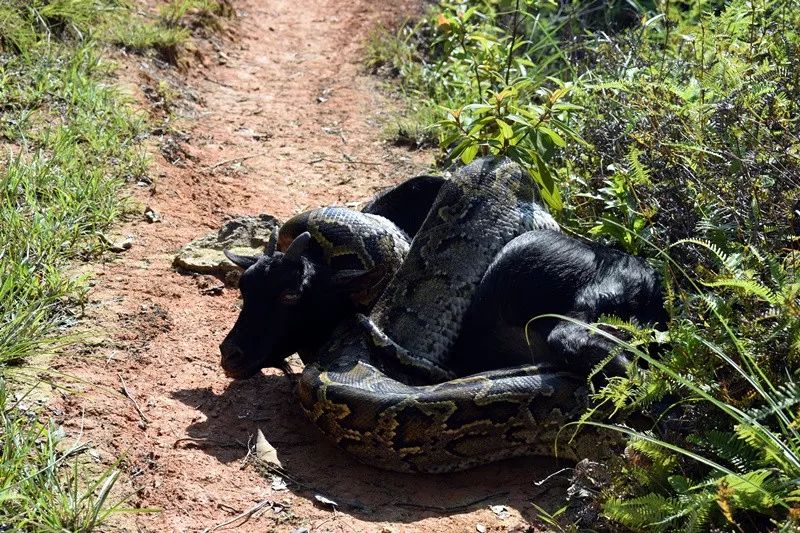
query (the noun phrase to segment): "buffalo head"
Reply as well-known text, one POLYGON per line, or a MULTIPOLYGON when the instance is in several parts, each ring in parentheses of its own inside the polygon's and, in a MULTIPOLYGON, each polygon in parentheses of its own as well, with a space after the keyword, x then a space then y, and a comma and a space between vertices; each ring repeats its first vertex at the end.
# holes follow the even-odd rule
POLYGON ((225 250, 225 255, 231 262, 244 269, 239 282, 243 305, 236 323, 220 345, 221 364, 227 376, 237 379, 250 377, 263 368, 270 367, 286 369, 286 357, 298 351, 304 359, 311 356, 339 322, 356 311, 356 306, 351 296, 380 282, 385 274, 381 269, 336 271, 324 264, 311 260, 305 250, 314 245, 309 233, 305 232, 296 237, 283 252, 274 250, 274 244, 270 245, 264 255, 256 257, 240 256, 225 250))

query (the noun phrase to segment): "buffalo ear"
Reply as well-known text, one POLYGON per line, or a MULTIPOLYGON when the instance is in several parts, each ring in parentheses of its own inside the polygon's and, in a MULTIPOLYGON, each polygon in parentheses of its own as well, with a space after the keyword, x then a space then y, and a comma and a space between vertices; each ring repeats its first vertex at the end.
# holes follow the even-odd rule
POLYGON ((378 265, 369 270, 341 270, 334 273, 331 278, 332 285, 338 290, 347 294, 354 303, 366 306, 372 304, 391 277, 388 268, 384 265, 378 265))
POLYGON ((258 257, 252 256, 242 256, 234 253, 226 249, 223 252, 226 258, 234 264, 245 270, 257 262, 258 257))

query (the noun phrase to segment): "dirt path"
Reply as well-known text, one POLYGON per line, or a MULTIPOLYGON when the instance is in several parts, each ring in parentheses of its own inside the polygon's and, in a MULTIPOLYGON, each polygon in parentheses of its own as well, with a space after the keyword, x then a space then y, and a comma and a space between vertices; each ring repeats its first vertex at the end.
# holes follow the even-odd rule
MULTIPOLYGON (((391 105, 360 67, 360 49, 369 30, 380 20, 398 20, 417 8, 412 2, 385 2, 324 0, 300 4, 270 0, 240 0, 234 38, 202 47, 202 64, 195 64, 186 85, 199 103, 189 107, 175 127, 186 135, 153 148, 155 186, 134 188, 134 197, 163 216, 163 222, 150 224, 138 216, 120 230, 135 237, 133 248, 97 268, 96 283, 88 298, 87 321, 101 336, 79 356, 59 359, 60 370, 86 378, 83 394, 63 398, 63 422, 69 434, 94 444, 104 464, 124 453, 125 485, 138 491, 131 501, 136 506, 163 510, 155 514, 128 515, 115 520, 121 529, 148 531, 194 531, 218 524, 266 499, 273 505, 241 527, 243 531, 293 531, 304 526, 311 531, 474 531, 479 523, 490 531, 527 531, 535 513, 530 501, 542 502, 541 489, 532 484, 557 468, 551 461, 522 460, 495 465, 456 475, 418 477, 387 473, 363 466, 325 442, 303 417, 288 379, 272 370, 246 382, 229 382, 218 368, 218 345, 237 315, 237 291, 226 290, 216 297, 203 289, 215 280, 176 274, 170 264, 180 245, 219 226, 226 216, 267 212, 282 219, 309 207, 363 200, 377 189, 427 170, 431 155, 389 147, 379 142, 380 118, 391 105), (244 463, 248 443, 259 427, 276 447, 282 463, 296 481, 285 490, 244 463), (123 383, 147 420, 141 420, 131 400, 114 392, 123 383), (340 503, 338 512, 315 500, 318 493, 340 503), (509 516, 490 510, 490 505, 508 505, 509 516)), ((143 87, 168 71, 154 72, 132 62, 125 76, 143 87)), ((552 484, 564 491, 558 477, 552 484)))

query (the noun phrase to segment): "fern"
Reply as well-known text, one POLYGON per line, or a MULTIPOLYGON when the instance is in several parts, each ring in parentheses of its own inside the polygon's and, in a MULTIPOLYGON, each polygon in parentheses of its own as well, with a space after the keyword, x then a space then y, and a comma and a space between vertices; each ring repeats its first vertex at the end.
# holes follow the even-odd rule
POLYGON ((694 244, 704 248, 711 252, 725 268, 728 274, 734 277, 739 277, 744 274, 740 268, 741 264, 741 259, 739 255, 729 254, 724 251, 718 246, 706 240, 693 238, 687 238, 676 242, 674 246, 682 244, 694 244))
MULTIPOLYGON (((410 52, 398 56, 423 59, 415 68, 398 67, 406 92, 422 95, 425 109, 441 110, 432 120, 445 164, 486 154, 504 154, 529 168, 547 203, 568 231, 607 240, 630 253, 649 257, 664 273, 670 320, 668 333, 657 334, 610 316, 585 326, 597 335, 620 334, 617 349, 648 365, 609 379, 579 423, 596 425, 609 411, 619 416, 671 395, 674 410, 656 421, 655 430, 638 432, 624 425, 616 429, 631 437, 627 458, 609 492, 605 514, 634 530, 748 530, 746 520, 772 520, 776 528, 789 528, 800 521, 800 398, 800 264, 795 207, 800 198, 797 126, 800 121, 800 12, 791 0, 746 0, 650 3, 654 12, 639 13, 629 31, 595 33, 569 10, 551 9, 547 3, 521 3, 519 39, 512 39, 503 10, 510 4, 493 0, 441 0, 430 18, 408 29, 410 52), (662 344, 658 360, 645 349, 656 340, 662 344)), ((592 376, 601 373, 607 359, 592 368, 592 376)))
POLYGON ((797 456, 792 457, 791 451, 787 451, 786 449, 773 439, 765 438, 764 433, 757 428, 747 424, 738 424, 733 427, 736 436, 746 442, 752 447, 759 450, 765 464, 773 463, 780 466, 782 469, 790 471, 795 469, 797 464, 797 456))
MULTIPOLYGON (((761 421, 770 416, 775 415, 778 410, 785 411, 800 404, 800 383, 790 379, 785 383, 777 385, 772 395, 775 404, 749 410, 748 413, 753 419, 761 421)), ((796 417, 793 413, 791 416, 796 417)))
POLYGON ((689 441, 707 450, 729 464, 740 473, 745 473, 755 465, 762 465, 762 455, 758 449, 754 447, 746 441, 726 431, 712 430, 701 436, 692 436, 688 437, 689 441))
POLYGON ((628 162, 631 175, 631 179, 632 183, 641 185, 650 184, 650 170, 641 161, 641 151, 635 147, 631 146, 626 158, 628 162))
POLYGON ((658 531, 666 528, 674 514, 675 500, 653 493, 627 500, 614 498, 606 500, 603 507, 604 514, 610 518, 617 521, 626 526, 639 530, 646 528, 658 531))
POLYGON ((772 305, 778 305, 779 299, 772 290, 758 282, 750 279, 736 279, 732 278, 724 279, 719 278, 714 281, 708 282, 704 281, 700 281, 701 284, 710 288, 717 288, 721 287, 728 288, 737 288, 742 290, 748 294, 759 297, 763 301, 772 305))

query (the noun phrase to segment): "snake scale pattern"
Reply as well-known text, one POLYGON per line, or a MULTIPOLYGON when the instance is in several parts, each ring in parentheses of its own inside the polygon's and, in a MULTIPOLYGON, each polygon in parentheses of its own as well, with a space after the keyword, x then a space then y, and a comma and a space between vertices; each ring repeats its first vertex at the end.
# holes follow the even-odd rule
POLYGON ((465 313, 486 269, 508 241, 531 229, 558 229, 556 222, 536 203, 533 181, 518 165, 507 159, 482 159, 460 169, 444 186, 409 249, 403 249, 404 236, 378 224, 372 240, 352 239, 361 232, 353 224, 377 222, 348 219, 347 210, 317 210, 286 223, 279 234, 279 248, 287 245, 301 231, 309 230, 332 265, 338 257, 341 268, 369 268, 387 259, 391 264, 390 273, 373 296, 382 292, 369 315, 360 315, 340 326, 312 363, 307 364, 298 383, 302 409, 323 433, 363 462, 395 471, 436 473, 461 470, 505 458, 526 455, 557 455, 571 460, 596 455, 602 436, 588 428, 572 438, 573 430, 560 431, 586 408, 585 378, 536 365, 503 369, 458 378, 448 366, 465 313))

